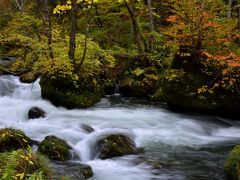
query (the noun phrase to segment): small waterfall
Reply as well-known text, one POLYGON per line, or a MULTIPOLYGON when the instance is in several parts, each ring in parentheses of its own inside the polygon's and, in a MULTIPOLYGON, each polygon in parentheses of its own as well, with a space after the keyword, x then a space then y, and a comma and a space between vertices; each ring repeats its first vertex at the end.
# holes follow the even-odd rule
POLYGON ((117 82, 115 85, 115 90, 114 94, 120 94, 119 84, 117 82))
POLYGON ((18 86, 14 83, 10 77, 11 76, 5 76, 5 79, 4 77, 0 77, 0 96, 4 96, 9 94, 13 92, 18 86))

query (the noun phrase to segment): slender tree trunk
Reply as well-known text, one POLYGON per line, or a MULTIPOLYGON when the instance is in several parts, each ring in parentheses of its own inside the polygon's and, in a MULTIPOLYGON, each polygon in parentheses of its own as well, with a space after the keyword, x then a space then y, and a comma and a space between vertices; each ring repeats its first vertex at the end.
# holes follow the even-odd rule
POLYGON ((154 30, 154 21, 153 17, 152 4, 151 6, 152 0, 147 0, 148 12, 149 16, 150 28, 150 36, 148 40, 149 46, 149 51, 152 52, 154 48, 154 46, 155 38, 153 34, 154 30))
POLYGON ((77 24, 77 0, 71 0, 72 9, 71 10, 71 26, 70 33, 69 48, 68 55, 70 60, 73 64, 75 73, 77 69, 76 64, 75 54, 76 44, 76 40, 77 24))
POLYGON ((88 41, 87 43, 88 40, 89 26, 91 18, 91 12, 93 5, 94 0, 91 1, 91 6, 87 14, 87 22, 85 36, 84 45, 84 49, 81 61, 79 65, 78 70, 80 69, 83 64, 84 63, 87 51, 87 45, 88 41))
POLYGON ((52 21, 51 14, 48 2, 48 0, 43 0, 42 12, 41 13, 43 18, 43 22, 45 33, 47 37, 48 41, 48 47, 49 55, 51 59, 54 59, 54 55, 52 45, 52 21))
POLYGON ((238 29, 240 32, 240 0, 238 0, 238 29))
POLYGON ((228 18, 231 18, 232 16, 232 1, 234 0, 229 0, 228 3, 228 18))
POLYGON ((142 44, 141 36, 139 27, 136 17, 134 9, 132 8, 126 0, 124 0, 124 2, 127 8, 130 15, 133 28, 134 35, 136 39, 138 48, 139 54, 142 55, 144 51, 142 44))
POLYGON ((100 17, 99 18, 100 15, 98 11, 98 6, 96 3, 94 7, 95 7, 95 13, 97 17, 95 18, 94 19, 94 20, 96 23, 98 27, 102 28, 103 26, 103 24, 100 17))

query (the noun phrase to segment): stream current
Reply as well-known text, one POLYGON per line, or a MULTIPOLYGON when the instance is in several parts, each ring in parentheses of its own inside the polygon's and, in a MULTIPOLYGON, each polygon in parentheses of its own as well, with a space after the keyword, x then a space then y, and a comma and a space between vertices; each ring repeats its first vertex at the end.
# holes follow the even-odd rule
POLYGON ((10 127, 23 130, 29 137, 37 141, 42 141, 47 135, 54 135, 65 140, 73 147, 74 151, 80 158, 73 159, 73 161, 90 165, 93 169, 94 175, 90 180, 185 180, 225 180, 226 178, 222 168, 227 154, 236 144, 240 144, 240 122, 211 116, 202 116, 194 114, 183 114, 172 112, 163 104, 154 104, 144 100, 129 98, 124 98, 120 96, 111 96, 104 98, 97 104, 93 107, 86 109, 80 109, 68 110, 62 107, 55 107, 48 101, 42 99, 40 87, 38 81, 33 84, 29 84, 21 83, 18 77, 10 76, 0 76, 0 128, 10 127), (93 147, 96 141, 110 134, 123 134, 133 138, 138 147, 144 148, 144 153, 139 155, 131 155, 105 160, 95 159, 92 155, 93 147), (28 120, 28 111, 32 106, 37 106, 45 111, 47 115, 45 118, 34 119, 28 120), (89 134, 81 128, 82 124, 89 125, 96 130, 89 134))

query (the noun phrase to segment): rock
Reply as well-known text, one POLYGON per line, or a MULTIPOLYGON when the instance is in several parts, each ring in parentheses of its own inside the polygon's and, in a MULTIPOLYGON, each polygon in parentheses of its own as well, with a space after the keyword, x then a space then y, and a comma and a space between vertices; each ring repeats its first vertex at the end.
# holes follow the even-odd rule
POLYGON ((219 88, 216 92, 212 93, 206 92, 199 94, 197 90, 205 85, 210 85, 211 79, 205 75, 199 72, 184 71, 180 69, 170 69, 167 73, 162 85, 163 95, 165 100, 169 106, 171 108, 178 111, 189 111, 206 114, 212 115, 216 115, 224 117, 239 119, 240 105, 240 94, 229 92, 228 90, 219 88))
POLYGON ((39 72, 35 72, 31 71, 26 73, 25 73, 20 76, 20 81, 24 83, 33 83, 34 82, 39 78, 40 74, 39 72))
POLYGON ((95 130, 90 126, 85 124, 81 124, 80 128, 81 126, 81 130, 82 129, 88 133, 91 133, 95 130))
POLYGON ((76 88, 73 84, 72 80, 65 79, 61 79, 53 80, 49 81, 49 78, 45 77, 41 77, 40 83, 41 89, 42 98, 46 99, 50 101, 56 106, 63 106, 67 108, 68 109, 81 108, 85 108, 93 106, 95 103, 99 102, 101 98, 103 95, 103 91, 100 86, 100 85, 92 83, 92 85, 90 82, 94 81, 92 80, 94 79, 88 79, 84 81, 84 80, 81 82, 88 82, 90 83, 88 84, 78 84, 81 89, 76 88))
POLYGON ((227 160, 226 160, 224 168, 225 172, 229 178, 229 179, 234 180, 239 180, 240 178, 240 165, 239 167, 240 161, 240 145, 236 145, 238 146, 235 146, 233 150, 229 153, 227 160))
POLYGON ((72 149, 65 141, 61 139, 56 137, 57 136, 47 136, 40 144, 38 150, 38 151, 47 156, 51 159, 61 161, 69 160, 72 156, 70 150, 72 149))
POLYGON ((46 114, 43 110, 37 107, 32 107, 28 112, 28 117, 29 119, 44 118, 46 114))
POLYGON ((55 174, 58 176, 56 177, 62 176, 66 176, 72 179, 73 180, 84 180, 89 178, 93 176, 93 172, 91 167, 85 164, 83 164, 72 162, 63 162, 65 163, 59 162, 54 162, 55 174))
POLYGON ((4 128, 6 129, 0 129, 0 152, 10 151, 15 150, 22 148, 27 148, 27 147, 32 145, 32 140, 28 137, 25 134, 25 133, 20 130, 13 129, 9 128, 4 128))
POLYGON ((100 158, 101 159, 108 159, 114 157, 132 154, 134 154, 137 152, 135 144, 133 140, 126 136, 119 134, 115 135, 110 135, 103 139, 99 140, 96 144, 96 156, 100 158))

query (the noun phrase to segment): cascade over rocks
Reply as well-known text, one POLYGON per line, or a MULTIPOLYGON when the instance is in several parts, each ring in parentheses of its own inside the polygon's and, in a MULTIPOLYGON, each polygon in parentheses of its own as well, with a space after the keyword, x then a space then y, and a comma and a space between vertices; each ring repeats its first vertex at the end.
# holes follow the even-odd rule
POLYGON ((43 110, 37 107, 32 107, 28 112, 28 117, 29 119, 44 118, 46 114, 43 110))
POLYGON ((96 156, 100 158, 101 159, 107 159, 115 157, 127 155, 131 154, 135 154, 137 153, 137 149, 133 140, 126 136, 119 134, 115 134, 117 135, 110 135, 100 140, 96 143, 96 156))
POLYGON ((25 134, 25 133, 20 130, 13 129, 9 128, 4 128, 6 129, 0 129, 0 152, 11 151, 16 150, 22 148, 27 148, 27 147, 32 145, 32 140, 28 137, 25 134))
POLYGON ((38 150, 40 152, 43 154, 45 154, 49 158, 53 160, 62 161, 69 160, 72 156, 70 151, 72 148, 72 147, 68 145, 65 141, 55 136, 47 136, 40 144, 38 150))

